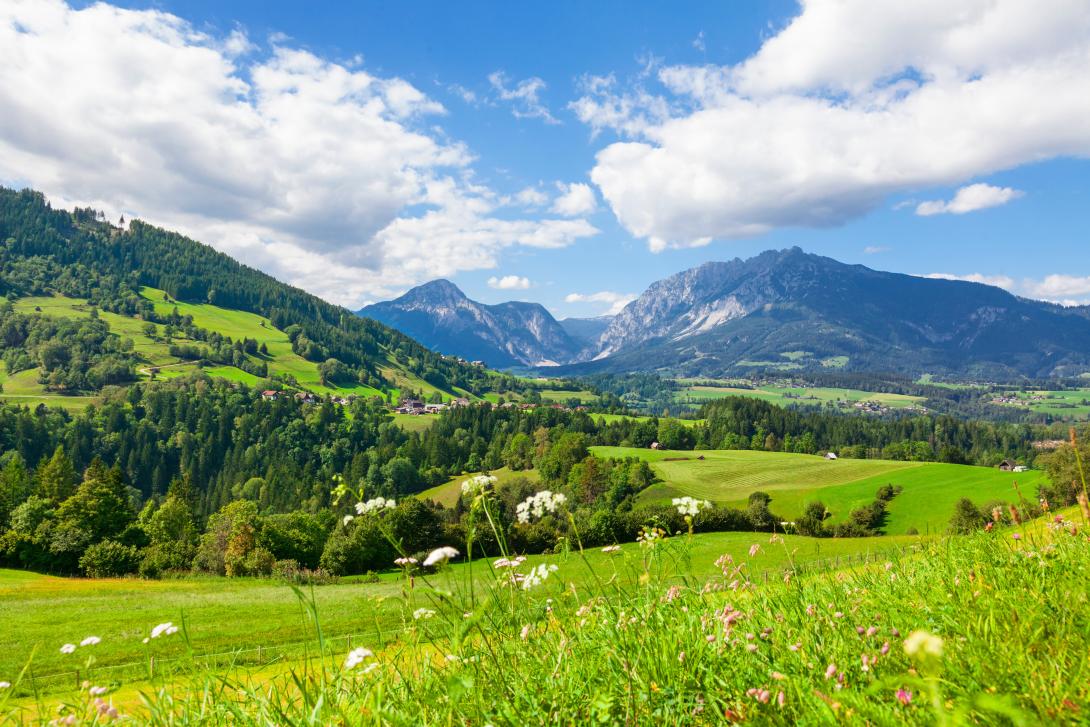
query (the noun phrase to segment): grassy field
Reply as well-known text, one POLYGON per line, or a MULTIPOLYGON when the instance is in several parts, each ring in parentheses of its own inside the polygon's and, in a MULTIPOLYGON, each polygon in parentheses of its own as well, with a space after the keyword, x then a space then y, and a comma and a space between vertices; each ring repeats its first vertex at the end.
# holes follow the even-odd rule
POLYGON ((889 483, 904 489, 890 504, 886 533, 902 534, 914 528, 921 533, 939 533, 945 530, 957 500, 966 496, 980 506, 992 500, 1017 501, 1018 495, 1012 486, 1016 481, 1027 499, 1034 499, 1038 483, 1045 480, 1043 472, 1031 471, 1015 474, 988 468, 946 464, 842 459, 829 462, 817 456, 738 450, 687 452, 611 447, 594 447, 597 456, 618 457, 637 456, 648 460, 663 482, 646 489, 640 497, 645 502, 668 502, 673 497, 687 495, 729 506, 743 506, 750 493, 761 490, 772 496, 771 511, 790 520, 799 516, 808 502, 822 501, 833 514, 833 522, 845 519, 851 510, 871 503, 878 488, 889 483))
MULTIPOLYGON (((639 421, 647 421, 653 417, 647 416, 633 416, 613 414, 603 414, 595 413, 591 415, 593 419, 600 423, 610 423, 629 419, 639 421)), ((682 425, 689 426, 694 426, 704 423, 705 419, 677 419, 682 425)))
MULTIPOLYGON (((70 579, 0 569, 0 680, 12 681, 34 653, 32 671, 40 687, 47 691, 71 686, 86 654, 94 654, 99 681, 122 682, 143 679, 148 648, 141 641, 156 624, 168 621, 185 624, 189 646, 178 639, 155 642, 154 653, 165 669, 170 659, 181 659, 190 647, 197 654, 221 654, 242 651, 229 659, 240 663, 265 664, 277 654, 296 659, 308 642, 313 649, 313 629, 293 588, 269 579, 196 578, 156 581, 133 579, 70 579), (98 636, 103 642, 72 657, 58 651, 64 643, 77 643, 88 635, 98 636)), ((410 604, 405 601, 405 582, 398 573, 387 573, 376 583, 361 583, 352 579, 312 589, 326 639, 338 640, 342 652, 350 642, 375 645, 396 637, 412 621, 410 604)), ((906 547, 919 540, 910 536, 835 540, 787 536, 786 547, 766 548, 750 562, 755 576, 763 579, 764 569, 776 573, 790 562, 810 563, 906 547)), ((714 561, 725 553, 742 561, 753 543, 767 543, 769 534, 715 533, 693 536, 687 553, 694 574, 705 578, 716 571, 714 561)), ((594 548, 583 562, 577 554, 529 557, 529 565, 547 561, 558 564, 573 589, 585 588, 594 578, 590 569, 612 568, 613 559, 594 548)), ((471 571, 465 564, 454 564, 440 582, 453 591, 464 590, 471 571)), ((477 583, 491 578, 487 566, 478 565, 471 576, 477 583)), ((623 546, 624 557, 639 560, 640 547, 633 544, 623 546)), ((677 570, 665 574, 669 579, 681 575, 677 570)))
MULTIPOLYGON (((463 481, 480 473, 474 473, 453 477, 447 482, 416 494, 417 498, 424 500, 431 499, 447 507, 453 507, 458 500, 461 494, 460 486, 463 481)), ((503 482, 518 477, 523 477, 535 483, 541 478, 536 470, 516 471, 504 467, 489 473, 497 478, 498 482, 503 482)))
POLYGON ((679 402, 696 404, 731 396, 748 396, 784 406, 792 404, 814 406, 840 402, 851 404, 863 401, 872 401, 893 409, 897 409, 921 405, 924 398, 898 394, 869 392, 857 389, 818 387, 809 387, 805 388, 767 385, 755 388, 745 388, 723 384, 713 383, 711 384, 689 384, 676 392, 675 397, 679 402))
POLYGON ((1039 390, 1002 394, 1008 397, 1012 396, 1019 399, 1019 403, 1008 403, 1001 406, 1024 408, 1039 414, 1048 414, 1058 419, 1083 420, 1090 419, 1090 387, 1071 390, 1039 390))

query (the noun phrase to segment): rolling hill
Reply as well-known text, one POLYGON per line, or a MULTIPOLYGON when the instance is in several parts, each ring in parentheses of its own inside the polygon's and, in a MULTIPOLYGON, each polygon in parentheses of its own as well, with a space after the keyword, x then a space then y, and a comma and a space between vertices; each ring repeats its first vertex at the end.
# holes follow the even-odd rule
POLYGON ((93 210, 55 210, 40 193, 0 188, 0 293, 14 303, 3 346, 5 395, 34 403, 44 396, 62 395, 56 402, 75 408, 85 404, 90 393, 84 376, 39 383, 39 361, 24 348, 35 340, 28 330, 58 319, 91 319, 90 338, 102 327, 109 333, 90 342, 66 366, 89 365, 88 357, 100 357, 116 367, 129 367, 128 376, 116 372, 113 380, 177 376, 201 358, 207 373, 256 385, 269 384, 321 393, 394 394, 404 388, 450 396, 482 394, 496 387, 510 389, 513 380, 432 352, 406 335, 299 290, 186 237, 134 220, 124 229, 107 223, 93 210))

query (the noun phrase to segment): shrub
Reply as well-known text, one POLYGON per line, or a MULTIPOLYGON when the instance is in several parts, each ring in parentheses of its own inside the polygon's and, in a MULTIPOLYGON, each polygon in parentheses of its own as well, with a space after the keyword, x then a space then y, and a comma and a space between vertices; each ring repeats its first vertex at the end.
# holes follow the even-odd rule
POLYGON ((140 555, 138 549, 110 540, 105 540, 90 546, 79 560, 79 566, 86 575, 93 578, 115 577, 135 573, 140 563, 140 555))

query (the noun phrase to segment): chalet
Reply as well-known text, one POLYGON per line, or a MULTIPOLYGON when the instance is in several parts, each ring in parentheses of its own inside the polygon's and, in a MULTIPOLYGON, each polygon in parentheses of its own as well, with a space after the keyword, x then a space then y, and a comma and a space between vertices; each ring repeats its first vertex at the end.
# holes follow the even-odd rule
POLYGON ((421 414, 425 412, 425 405, 423 401, 412 399, 403 400, 397 409, 396 408, 397 413, 406 414, 421 414))
POLYGON ((296 400, 297 400, 304 404, 315 404, 318 402, 318 398, 313 394, 309 392, 297 392, 295 395, 296 400))
POLYGON ((998 466, 1000 471, 1013 471, 1017 465, 1013 461, 1004 459, 998 466))
POLYGON ((655 450, 659 450, 661 449, 661 445, 659 442, 655 441, 650 444, 650 449, 655 450))
POLYGON ((274 400, 278 398, 280 392, 275 390, 265 390, 261 392, 262 399, 267 400, 274 400))
POLYGON ((833 460, 837 460, 838 458, 837 454, 833 452, 828 452, 824 455, 824 459, 832 461, 833 460))
POLYGON ((452 400, 449 405, 453 408, 466 407, 470 405, 469 399, 459 397, 452 400))
POLYGON ((448 407, 444 404, 432 404, 430 403, 425 405, 425 413, 438 414, 448 407))

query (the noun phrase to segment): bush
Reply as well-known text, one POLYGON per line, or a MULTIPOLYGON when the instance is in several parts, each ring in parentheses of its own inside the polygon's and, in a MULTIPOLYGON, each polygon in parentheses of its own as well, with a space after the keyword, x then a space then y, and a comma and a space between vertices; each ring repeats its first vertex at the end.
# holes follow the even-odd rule
POLYGON ((79 560, 79 566, 88 577, 97 578, 115 577, 135 573, 140 565, 140 555, 138 549, 110 540, 105 540, 90 546, 79 560))

